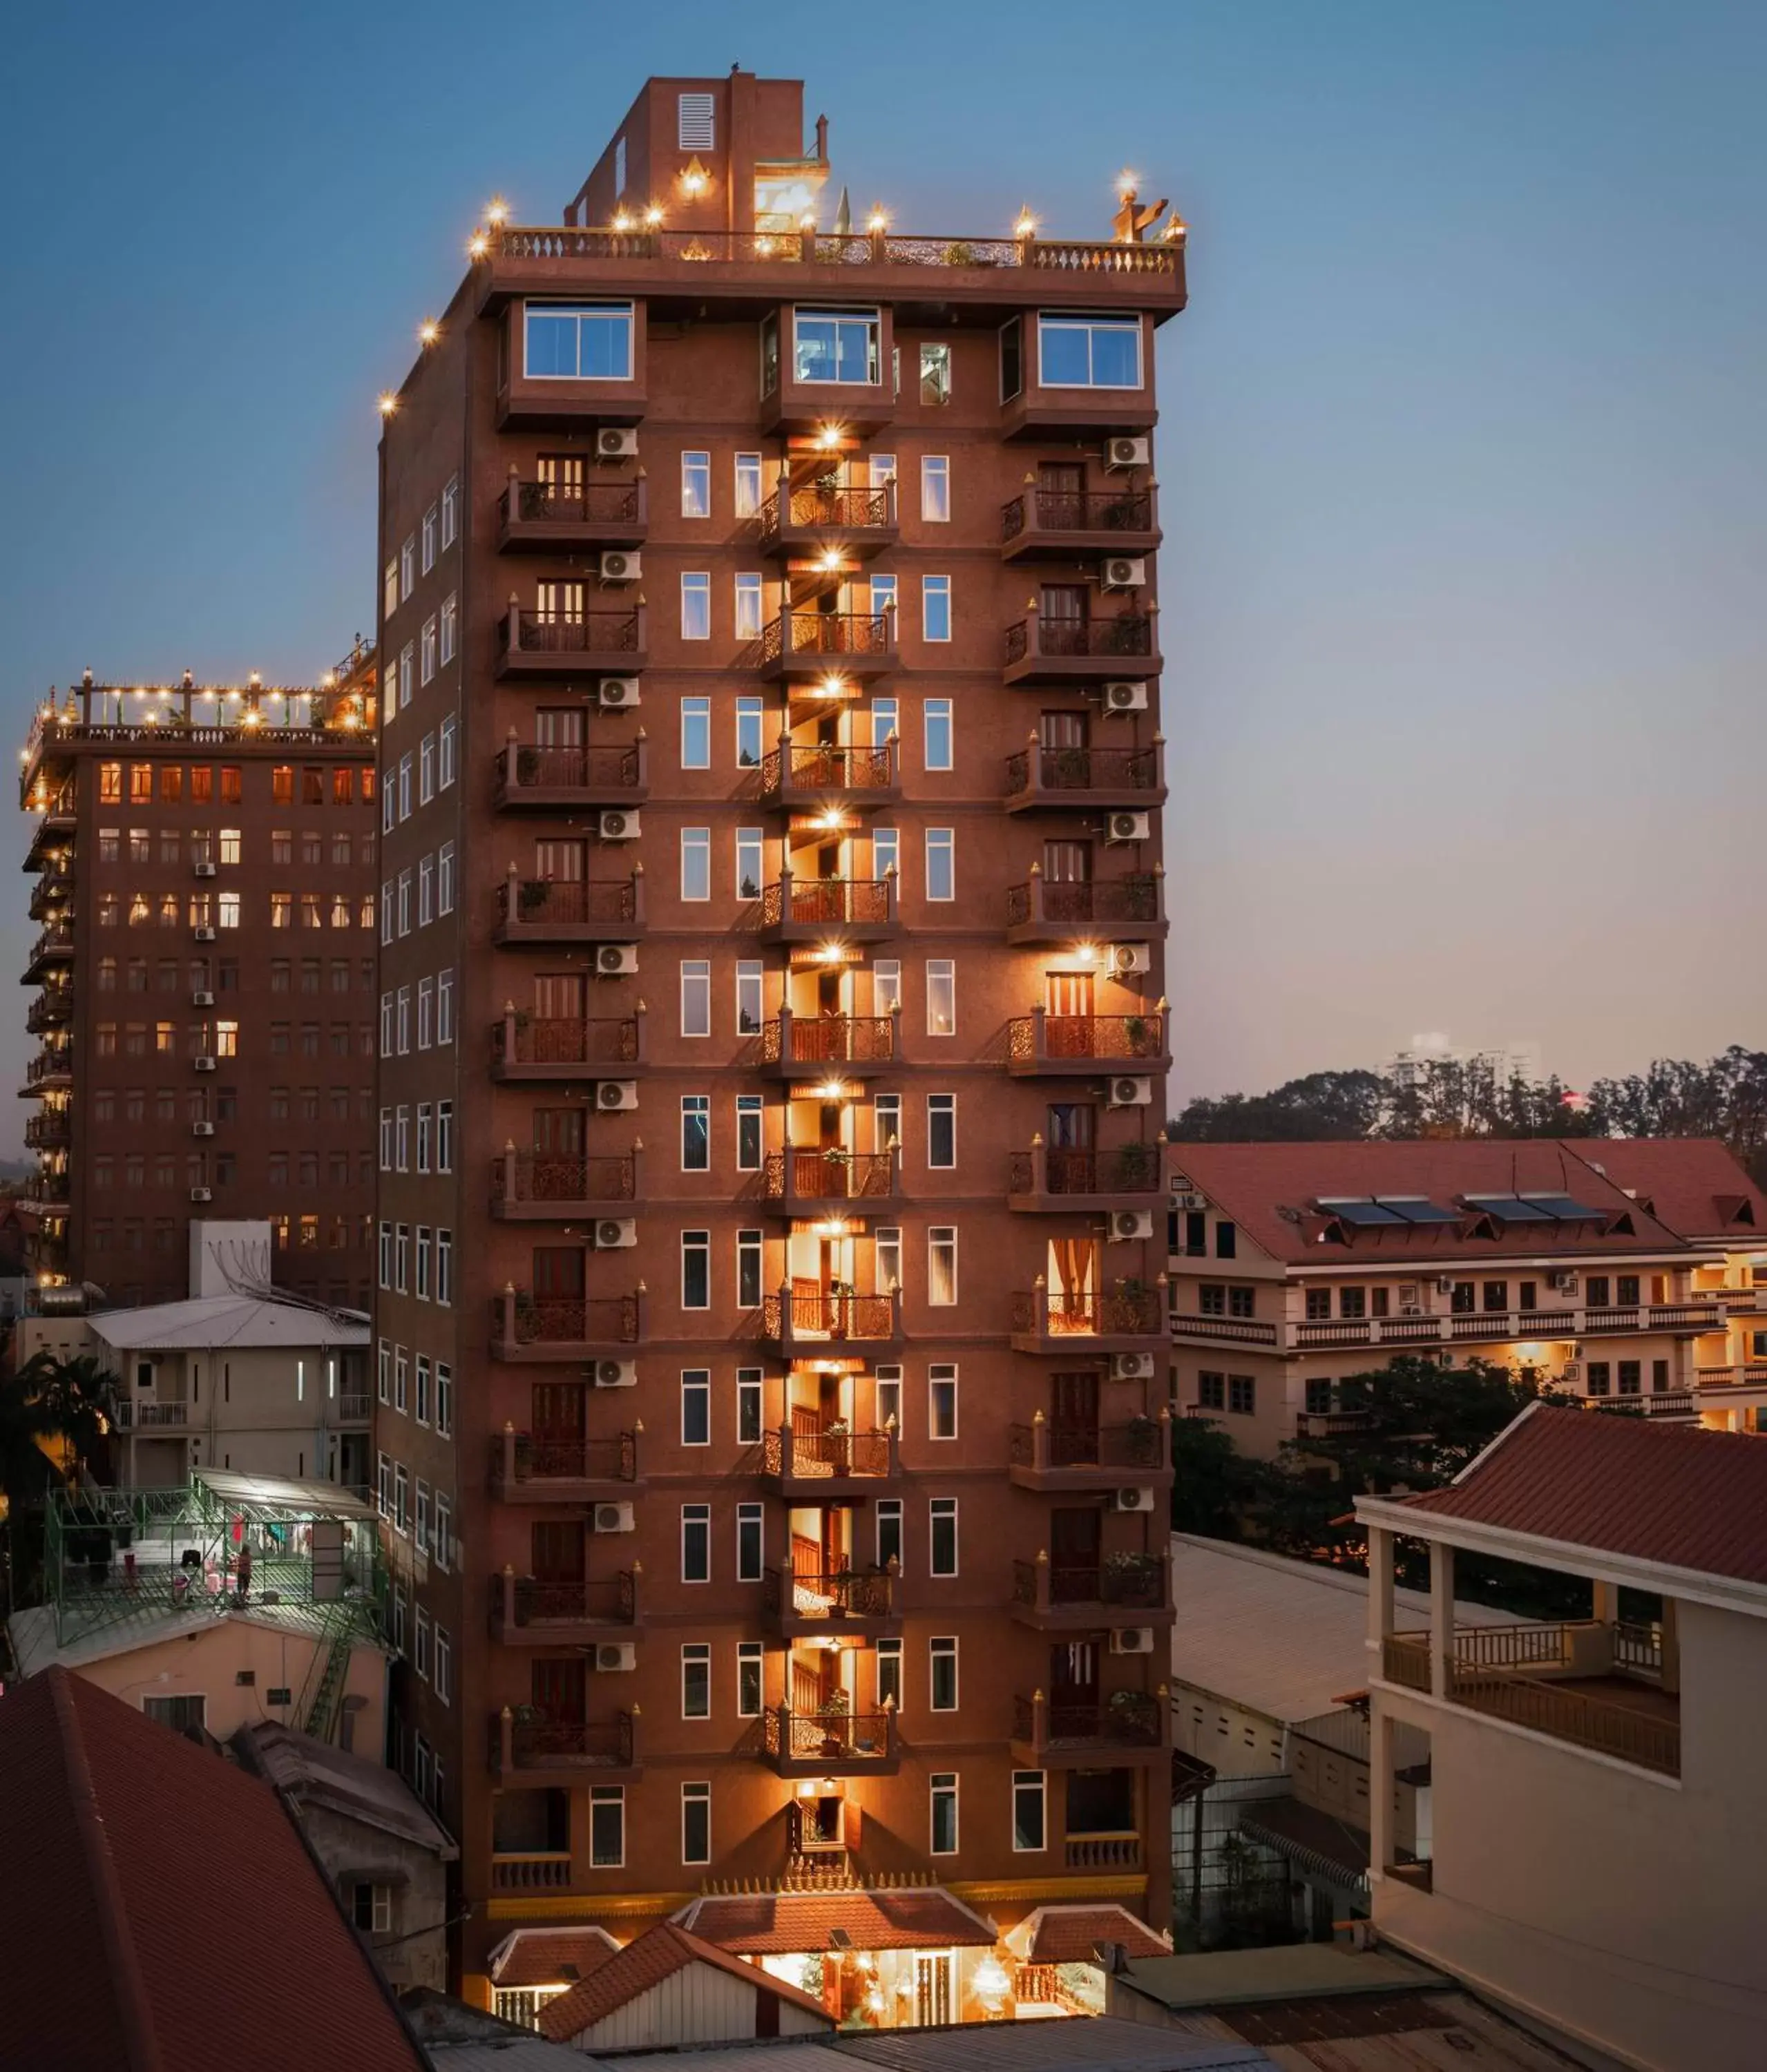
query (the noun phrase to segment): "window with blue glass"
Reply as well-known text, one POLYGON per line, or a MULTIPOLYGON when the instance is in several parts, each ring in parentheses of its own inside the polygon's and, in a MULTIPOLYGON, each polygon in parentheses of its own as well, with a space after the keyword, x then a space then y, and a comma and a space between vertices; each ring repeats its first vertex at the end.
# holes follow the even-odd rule
POLYGON ((1135 321, 1066 314, 1040 316, 1038 320, 1039 381, 1044 387, 1137 388, 1143 387, 1141 326, 1135 321))
POLYGON ((629 380, 632 378, 634 316, 631 303, 609 304, 533 304, 525 309, 525 372, 529 379, 629 380))
POLYGON ((820 310, 800 309, 793 312, 793 377, 797 382, 875 386, 880 380, 880 323, 876 310, 820 310))

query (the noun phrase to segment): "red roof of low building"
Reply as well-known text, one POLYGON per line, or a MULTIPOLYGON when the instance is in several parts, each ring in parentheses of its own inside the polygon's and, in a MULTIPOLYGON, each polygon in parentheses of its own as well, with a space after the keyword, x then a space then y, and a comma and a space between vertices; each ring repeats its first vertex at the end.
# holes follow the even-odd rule
POLYGON ((0 2062, 47 2072, 301 2072, 320 2064, 329 2072, 420 2072, 424 2062, 280 1801, 268 1786, 57 1665, 0 1698, 0 1940, 17 1988, 0 1999, 0 2062))
POLYGON ((1360 1140, 1291 1143, 1177 1143, 1168 1146, 1168 1170, 1191 1183, 1267 1254, 1287 1264, 1370 1270, 1384 1264, 1421 1270, 1446 1260, 1598 1257, 1606 1254, 1669 1256, 1687 1252, 1686 1240, 1586 1162, 1570 1141, 1453 1139, 1398 1141, 1360 1140), (1352 1227, 1332 1216, 1325 1198, 1419 1197, 1455 1214, 1454 1219, 1425 1225, 1352 1227), (1464 1197, 1563 1194, 1603 1216, 1592 1222, 1487 1223, 1464 1197))
POLYGON ((823 1951, 830 1947, 830 1930, 842 1928, 857 1950, 991 1946, 998 1939, 992 1928, 941 1887, 896 1889, 713 1895, 697 1899, 677 1918, 694 1934, 730 1951, 748 1954, 823 1951))
POLYGON ((1449 1486, 1402 1498, 1407 1511, 1472 1522, 1565 1545, 1767 1586, 1767 1441, 1756 1436, 1676 1426, 1538 1402, 1530 1406, 1449 1486))
POLYGON ((586 1979, 620 1953, 620 1945, 604 1930, 598 1926, 574 1926, 565 1928, 524 1929, 513 1931, 501 1944, 490 1966, 491 1975, 498 1988, 511 1988, 569 1984, 586 1979))
POLYGON ((1767 1247, 1767 1194, 1755 1184, 1730 1150, 1717 1140, 1707 1138, 1587 1140, 1575 1144, 1576 1153, 1591 1168, 1633 1194, 1651 1215, 1687 1240, 1720 1239, 1743 1245, 1757 1240, 1767 1247))
POLYGON ((575 2037, 690 1964, 699 1963, 739 1978, 756 1990, 818 2016, 832 2029, 835 2020, 820 2001, 669 1921, 653 1926, 567 1992, 548 2001, 540 2008, 535 2019, 543 2035, 560 2043, 575 2037))
POLYGON ((1131 1959, 1172 1955, 1171 1943, 1120 1905, 1099 1906, 1052 1906, 1040 1908, 1027 1921, 1028 1962, 1034 1963, 1096 1963, 1094 1947, 1101 1943, 1120 1943, 1131 1959))

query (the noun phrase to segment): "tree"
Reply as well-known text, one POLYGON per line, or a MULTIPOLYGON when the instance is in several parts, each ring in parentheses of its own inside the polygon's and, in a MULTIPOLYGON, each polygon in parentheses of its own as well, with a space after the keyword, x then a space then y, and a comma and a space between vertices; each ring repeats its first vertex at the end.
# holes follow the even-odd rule
POLYGON ((45 1350, 0 1383, 0 1493, 5 1496, 14 1602, 34 1580, 40 1567, 43 1514, 51 1490, 62 1486, 97 1453, 106 1428, 101 1403, 108 1378, 89 1355, 64 1362, 45 1350))
POLYGON ((1267 1472, 1266 1465, 1240 1455, 1227 1433, 1204 1420, 1179 1416, 1171 1428, 1171 1449, 1174 1472, 1171 1520, 1174 1530, 1225 1540, 1241 1538, 1241 1520, 1259 1503, 1267 1472))
POLYGON ((1267 1095, 1250 1096, 1234 1093, 1216 1100, 1192 1099, 1179 1117, 1168 1124, 1168 1137, 1173 1141, 1300 1141, 1363 1137, 1372 1134, 1380 1117, 1386 1085, 1378 1074, 1359 1070, 1317 1072, 1287 1082, 1267 1095))

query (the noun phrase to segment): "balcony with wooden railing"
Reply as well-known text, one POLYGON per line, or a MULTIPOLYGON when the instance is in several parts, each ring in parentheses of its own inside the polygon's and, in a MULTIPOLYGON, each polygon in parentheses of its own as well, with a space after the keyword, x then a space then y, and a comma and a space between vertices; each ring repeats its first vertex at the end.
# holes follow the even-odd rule
POLYGON ((70 1178, 66 1170, 51 1168, 30 1174, 19 1188, 20 1198, 31 1204, 40 1217, 49 1218, 67 1215, 70 1205, 70 1178))
POLYGON ((501 1221, 572 1220, 631 1210, 642 1202, 642 1146, 623 1155, 587 1156, 518 1149, 511 1143, 492 1162, 491 1214, 501 1221))
POLYGON ((813 1712, 800 1712, 782 1705, 768 1708, 763 1717, 763 1753, 775 1773, 783 1778, 895 1774, 900 1766, 896 1712, 889 1704, 873 1712, 851 1711, 836 1703, 813 1712))
POLYGON ((764 680, 834 677, 846 680, 864 680, 888 673, 899 666, 894 610, 877 614, 789 609, 768 623, 748 655, 764 680))
POLYGON ((586 944, 631 944, 645 933, 644 869, 639 862, 627 878, 599 881, 522 878, 513 865, 498 890, 498 916, 492 939, 500 945, 586 944))
POLYGON ((767 1623, 785 1638, 822 1636, 884 1637, 900 1632, 900 1610, 896 1562, 882 1566, 801 1572, 768 1567, 763 1577, 763 1615, 767 1623))
POLYGON ((636 1346, 642 1335, 643 1292, 606 1297, 546 1295, 508 1286, 491 1298, 491 1352, 494 1358, 513 1362, 593 1359, 636 1346))
POLYGON ((24 1124, 23 1137, 26 1145, 35 1149, 65 1148, 72 1144, 72 1115, 66 1108, 47 1108, 30 1116, 24 1124))
POLYGON ((781 1215, 795 1215, 826 1210, 832 1205, 859 1202, 888 1202, 897 1198, 900 1182, 900 1158, 897 1152, 852 1153, 840 1149, 788 1149, 766 1155, 762 1174, 762 1198, 768 1207, 781 1215))
POLYGON ((795 487, 784 483, 756 515, 757 537, 762 551, 770 555, 838 552, 843 560, 866 559, 896 543, 899 536, 896 484, 878 487, 823 486, 815 482, 795 487))
POLYGON ((818 1503, 876 1495, 879 1485, 894 1482, 900 1474, 898 1437, 894 1429, 854 1431, 830 1426, 813 1433, 797 1429, 789 1422, 764 1435, 763 1473, 787 1500, 818 1503))
POLYGON ((1013 1424, 1008 1430, 1008 1478, 1015 1486, 1037 1491, 1085 1493, 1159 1486, 1171 1480, 1170 1412, 1163 1404, 1156 1415, 1138 1416, 1121 1423, 1081 1424, 1051 1420, 1040 1409, 1029 1424, 1013 1424))
POLYGON ((786 740, 762 760, 760 787, 763 803, 781 810, 815 810, 834 805, 852 811, 894 804, 901 797, 899 744, 893 735, 884 746, 871 748, 793 744, 786 740))
POLYGON ((1011 1299, 1011 1341, 1015 1350, 1032 1353, 1149 1351, 1162 1347, 1167 1335, 1165 1310, 1166 1275, 1163 1271, 1151 1288, 1123 1284, 1111 1290, 1084 1292, 1051 1289, 1040 1275, 1032 1290, 1015 1293, 1011 1299))
POLYGON ((628 1017, 562 1018, 535 1017, 509 1005, 503 1017, 491 1025, 492 1078, 498 1080, 547 1082, 617 1079, 631 1076, 645 1063, 645 1009, 641 1001, 628 1017))
POLYGON ((32 945, 22 982, 38 985, 49 969, 58 964, 72 963, 75 951, 74 928, 71 921, 64 919, 54 922, 43 928, 32 945))
POLYGON ((636 741, 626 745, 556 746, 522 743, 511 728, 504 749, 496 758, 493 804, 505 809, 531 808, 557 812, 635 806, 649 796, 647 741, 641 729, 636 741))
POLYGON ((563 1438, 519 1431, 506 1420, 502 1433, 492 1441, 490 1485, 492 1494, 501 1502, 568 1506, 632 1498, 645 1486, 640 1465, 640 1431, 635 1428, 600 1437, 563 1438))
POLYGON ((1158 1083, 1171 1067, 1166 1045, 1166 1001, 1162 998, 1153 1011, 1123 1015, 1052 1014, 1040 1005, 1007 1026, 1008 1071, 1016 1076, 1056 1076, 1114 1075, 1152 1079, 1155 1104, 1161 1092, 1158 1083))
POLYGON ((557 1581, 520 1576, 510 1564, 490 1578, 489 1597, 491 1637, 507 1646, 591 1646, 601 1640, 632 1639, 643 1630, 639 1601, 642 1568, 636 1562, 609 1578, 557 1581))
POLYGON ((903 1334, 900 1293, 863 1294, 829 1289, 801 1291, 784 1287, 765 1297, 761 1314, 760 1338, 777 1346, 785 1358, 801 1353, 812 1358, 828 1353, 831 1346, 853 1344, 879 1349, 900 1344, 903 1334))
POLYGON ((777 1019, 767 1022, 760 1031, 758 1070, 773 1078, 797 1078, 810 1075, 840 1079, 873 1076, 893 1069, 899 1062, 897 1016, 800 1015, 784 1008, 777 1019))
POLYGON ((628 675, 641 671, 647 662, 645 606, 640 602, 624 609, 573 611, 524 606, 513 597, 499 624, 496 675, 503 679, 543 679, 594 674, 628 675))
POLYGON ((56 919, 74 891, 74 877, 71 868, 66 866, 56 866, 35 878, 27 900, 27 911, 31 919, 41 922, 56 919))
POLYGON ((1027 882, 1007 889, 1007 939, 1010 944, 1071 944, 1077 935, 1105 936, 1113 941, 1153 942, 1165 934, 1163 865, 1113 878, 1079 881, 1050 880, 1034 862, 1027 882))
POLYGON ((26 1062, 25 1085, 32 1089, 72 1084, 73 1075, 73 1054, 71 1046, 59 1044, 46 1048, 26 1062))
POLYGON ((62 983, 46 985, 28 1009, 26 1021, 27 1031, 34 1035, 43 1034, 50 1029, 62 1026, 72 1019, 75 1001, 75 987, 71 980, 62 983))
POLYGON ((1015 1696, 1011 1741, 1014 1761, 1030 1766, 1063 1767, 1157 1762, 1167 1758, 1171 1745, 1170 1709, 1167 1686, 1161 1682, 1155 1693, 1122 1688, 1102 1700, 1073 1702, 1039 1690, 1015 1696))
POLYGON ((818 879, 799 878, 786 869, 778 879, 763 887, 759 917, 760 939, 768 943, 820 943, 830 938, 852 944, 887 940, 899 931, 896 878, 818 879))
POLYGON ((505 1705, 489 1716, 490 1762, 493 1774, 507 1781, 569 1789, 587 1782, 635 1782, 643 1775, 636 1711, 619 1711, 601 1720, 574 1720, 550 1716, 539 1708, 505 1705))
POLYGON ((1121 1553, 1085 1565, 1054 1564, 1044 1550, 1034 1560, 1014 1561, 1012 1612, 1015 1620, 1042 1630, 1069 1631, 1098 1626, 1170 1626, 1174 1622, 1168 1561, 1158 1553, 1121 1553))
POLYGON ((1100 1214, 1126 1210, 1164 1208, 1165 1198, 1162 1145, 1157 1141, 1135 1141, 1110 1149, 1084 1149, 1047 1145, 1039 1133, 1028 1151, 1008 1154, 1007 1205, 1016 1212, 1100 1214))
POLYGON ((1044 746, 1034 734, 1027 749, 1006 759, 1005 807, 1009 814, 1065 811, 1092 814, 1110 810, 1151 810, 1164 804, 1168 795, 1163 775, 1163 736, 1155 735, 1148 746, 1044 746))
POLYGON ((1029 688, 1091 684, 1114 679, 1141 680, 1159 672, 1163 666, 1158 643, 1156 607, 1074 619, 1048 616, 1035 610, 1007 628, 1004 639, 1003 670, 1006 684, 1029 688))
POLYGON ((574 484, 521 479, 517 467, 510 464, 506 486, 497 502, 499 550, 575 550, 594 547, 637 547, 648 536, 647 479, 641 474, 628 479, 597 479, 592 475, 574 484))
POLYGON ((1142 555, 1156 551, 1161 541, 1155 486, 1116 487, 1098 491, 1062 491, 1039 487, 1028 480, 1024 491, 1003 505, 1001 516, 1001 554, 1006 562, 1037 558, 1069 560, 1095 553, 1142 555))

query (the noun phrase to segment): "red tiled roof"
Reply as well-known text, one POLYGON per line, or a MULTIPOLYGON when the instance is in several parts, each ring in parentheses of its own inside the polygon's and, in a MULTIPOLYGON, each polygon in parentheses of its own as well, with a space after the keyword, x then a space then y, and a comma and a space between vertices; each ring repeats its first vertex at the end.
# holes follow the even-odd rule
POLYGON ((1094 1963, 1094 1946, 1102 1942, 1122 1944, 1131 1959, 1172 1955, 1171 1944, 1119 1905, 1097 1906, 1057 1906, 1042 1907, 1032 1918, 1028 1962, 1034 1963, 1094 1963))
POLYGON ((1756 1239, 1767 1248, 1767 1194, 1756 1186, 1728 1148, 1715 1139, 1587 1139, 1573 1147, 1584 1162, 1623 1189, 1631 1190, 1656 1218, 1686 1239, 1722 1238, 1745 1244, 1756 1239))
POLYGON ((0 1997, 0 2063, 48 2072, 115 2067, 121 2072, 285 2072, 323 2064, 328 2072, 420 2072, 423 2062, 278 1799, 266 1785, 58 1665, 0 1698, 0 1940, 14 1979, 30 1984, 0 1997))
POLYGON ((1580 1145, 1555 1141, 1440 1140, 1398 1141, 1355 1140, 1301 1143, 1177 1143, 1168 1146, 1168 1170, 1187 1179, 1267 1255, 1292 1264, 1419 1267, 1439 1260, 1684 1253, 1686 1240, 1584 1161, 1580 1145), (1497 1225, 1493 1235, 1468 1235, 1472 1211, 1461 1221, 1423 1227, 1346 1229, 1316 1211, 1320 1196, 1422 1195, 1444 1209, 1457 1208, 1463 1194, 1567 1194, 1588 1207, 1629 1219, 1630 1231, 1595 1223, 1497 1225), (1342 1241, 1322 1241, 1334 1227, 1342 1231, 1342 1241))
POLYGON ((1535 1403, 1450 1486, 1402 1499, 1409 1511, 1472 1522, 1565 1544, 1767 1586, 1767 1441, 1758 1436, 1670 1426, 1629 1417, 1535 1403))
POLYGON ((652 1926, 568 1992, 545 2003, 536 2016, 541 2032, 554 2041, 565 2042, 575 2037, 690 1964, 699 1963, 741 1979, 756 1990, 817 2015, 833 2029, 835 2020, 818 2000, 668 1921, 652 1926))
POLYGON ((837 1926, 846 1930, 854 1948, 866 1951, 912 1947, 991 1947, 997 1938, 993 1930, 948 1893, 937 1887, 899 1889, 707 1896, 695 1901, 678 1918, 695 1934, 730 1951, 752 1955, 824 1951, 830 1947, 830 1930, 837 1926))
POLYGON ((568 1966, 578 1980, 585 1980, 620 1953, 620 1946, 604 1929, 590 1926, 515 1930, 505 1939, 491 1967, 494 1983, 500 1988, 511 1988, 570 1983, 568 1966))

